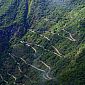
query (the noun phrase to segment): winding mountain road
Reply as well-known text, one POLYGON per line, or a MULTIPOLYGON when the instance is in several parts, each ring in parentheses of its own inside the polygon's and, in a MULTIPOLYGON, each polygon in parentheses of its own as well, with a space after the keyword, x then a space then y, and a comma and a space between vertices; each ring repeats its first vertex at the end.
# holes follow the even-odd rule
MULTIPOLYGON (((69 39, 71 41, 75 41, 73 42, 77 41, 77 40, 73 38, 72 34, 64 29, 61 29, 70 35, 69 36, 69 37, 62 36, 58 33, 59 36, 69 39)), ((55 34, 57 34, 53 32, 49 32, 54 35, 55 34)))
POLYGON ((8 75, 12 77, 15 81, 14 80, 13 84, 17 84, 16 83, 17 78, 13 75, 9 73, 7 73, 8 75))
MULTIPOLYGON (((50 51, 50 50, 44 48, 43 46, 35 44, 22 41, 19 42, 24 42, 22 43, 29 47, 30 45, 35 52, 36 54, 37 50, 36 49, 31 46, 34 45, 43 49, 46 51, 50 52, 60 57, 62 57, 59 53, 50 51)), ((55 49, 59 52, 57 49, 57 48, 55 49)))
MULTIPOLYGON (((43 49, 46 51, 50 52, 60 57, 63 57, 61 55, 56 52, 52 52, 52 51, 44 48, 43 46, 35 44, 22 41, 19 41, 24 43, 22 44, 24 44, 29 47, 29 46, 34 45, 43 49)), ((38 51, 34 48, 33 51, 35 49, 35 53, 36 52, 38 51)))
MULTIPOLYGON (((45 70, 40 69, 33 65, 27 63, 25 59, 24 61, 24 59, 20 57, 21 60, 27 65, 32 67, 33 68, 34 68, 39 71, 43 72, 43 76, 44 78, 49 80, 53 78, 49 77, 49 72, 51 71, 46 72, 45 70)), ((9 53, 12 57, 13 57, 13 55, 9 53)), ((49 66, 45 64, 45 63, 43 64, 47 66, 49 66)), ((14 57, 15 61, 17 60, 15 59, 14 57)))
POLYGON ((73 38, 72 34, 64 29, 61 29, 70 35, 68 36, 70 37, 65 37, 71 41, 75 41, 74 42, 77 40, 73 38))
POLYGON ((53 79, 51 77, 49 77, 50 70, 51 69, 50 66, 47 65, 47 64, 44 63, 43 61, 39 61, 42 62, 46 67, 49 68, 49 71, 47 72, 44 70, 37 68, 36 66, 27 63, 23 58, 20 58, 24 63, 27 64, 28 66, 30 66, 34 68, 37 70, 43 72, 43 75, 46 75, 44 76, 45 79, 48 78, 48 81, 49 79, 53 79), (46 76, 46 77, 45 77, 46 76))
POLYGON ((3 76, 0 74, 0 76, 3 82, 4 82, 8 85, 8 81, 4 80, 3 76))
MULTIPOLYGON (((51 71, 51 67, 47 65, 47 64, 42 61, 40 61, 42 64, 48 68, 48 72, 46 72, 46 71, 39 68, 33 65, 27 63, 25 59, 24 61, 24 59, 20 57, 20 58, 25 64, 30 66, 35 69, 42 72, 43 74, 43 78, 49 80, 53 78, 49 77, 50 71, 51 71)), ((29 46, 33 49, 35 53, 34 54, 38 53, 37 52, 37 50, 31 45, 33 45, 43 48, 44 50, 52 52, 49 50, 44 48, 43 46, 35 44, 22 41, 19 42, 23 44, 24 44, 29 47, 29 46)), ((77 40, 73 38, 72 34, 64 29, 61 29, 70 35, 68 36, 70 37, 64 37, 67 38, 72 41, 76 41, 77 40)), ((62 57, 62 55, 59 51, 55 46, 51 45, 52 47, 55 51, 54 53, 53 51, 53 53, 61 57, 62 57)), ((20 63, 16 61, 16 59, 14 57, 14 55, 13 57, 10 53, 9 56, 10 54, 16 63, 17 63, 19 71, 22 72, 21 68, 20 67, 20 63)), ((40 36, 45 38, 45 39, 49 41, 51 40, 47 37, 41 34, 39 34, 40 36)), ((16 77, 12 75, 11 75, 15 80, 16 82, 16 77)), ((32 30, 31 32, 36 33, 36 32, 32 30)), ((24 76, 29 77, 27 75, 24 76)), ((56 33, 51 33, 54 34, 56 33)), ((59 33, 58 35, 60 35, 59 33)))
POLYGON ((40 34, 41 37, 43 37, 49 41, 51 40, 49 38, 45 36, 40 34))
MULTIPOLYGON (((61 57, 63 57, 60 55, 62 55, 59 51, 55 46, 51 45, 55 51, 56 53, 54 54, 56 54, 61 57)), ((47 40, 50 41, 50 39, 44 35, 37 33, 42 37, 43 37, 47 40)), ((33 30, 29 30, 31 32, 36 33, 38 32, 36 32, 33 30)))
POLYGON ((14 54, 13 56, 10 52, 9 54, 17 64, 18 69, 20 72, 21 74, 22 72, 22 71, 20 67, 20 63, 18 62, 17 61, 14 56, 14 54))
MULTIPOLYGON (((17 66, 20 73, 24 73, 23 72, 20 67, 20 63, 18 62, 17 61, 15 57, 13 56, 16 56, 10 53, 9 54, 17 64, 19 66, 17 66)), ((15 81, 12 83, 16 84, 17 77, 16 77, 13 75, 9 73, 7 73, 10 77, 11 75, 13 79, 14 78, 15 81)), ((24 60, 22 61, 26 63, 26 61, 22 58, 19 59, 24 60)), ((24 77, 29 78, 28 76, 24 74, 24 77)))
POLYGON ((52 79, 52 78, 48 76, 50 74, 51 68, 51 67, 47 65, 47 64, 42 61, 40 61, 41 63, 45 65, 48 69, 47 75, 46 76, 50 79, 52 79))
POLYGON ((57 54, 61 56, 62 55, 57 48, 52 45, 52 46, 56 52, 57 53, 59 53, 57 54))

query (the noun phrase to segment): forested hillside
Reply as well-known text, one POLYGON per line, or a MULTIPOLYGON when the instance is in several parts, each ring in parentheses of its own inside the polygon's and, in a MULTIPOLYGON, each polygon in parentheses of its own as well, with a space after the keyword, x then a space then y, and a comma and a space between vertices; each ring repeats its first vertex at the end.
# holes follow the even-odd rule
POLYGON ((85 0, 0 0, 0 85, 85 85, 85 0))

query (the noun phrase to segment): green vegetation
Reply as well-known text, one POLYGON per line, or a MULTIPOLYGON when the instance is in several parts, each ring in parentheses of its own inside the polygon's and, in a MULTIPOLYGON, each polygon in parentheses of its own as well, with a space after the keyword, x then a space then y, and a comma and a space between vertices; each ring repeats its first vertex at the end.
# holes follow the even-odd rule
MULTIPOLYGON (((7 49, 2 53, 5 53, 5 55, 1 55, 0 60, 0 68, 2 69, 0 72, 5 80, 9 83, 8 85, 13 85, 15 84, 13 82, 17 83, 21 84, 30 85, 85 85, 85 1, 83 0, 68 0, 64 2, 66 6, 55 4, 50 3, 49 0, 48 1, 44 0, 29 0, 27 6, 25 0, 21 0, 19 3, 14 0, 9 0, 5 6, 3 5, 0 9, 0 19, 2 22, 0 26, 0 28, 5 30, 6 28, 4 27, 8 27, 16 23, 16 25, 12 27, 14 28, 12 29, 16 30, 13 35, 12 34, 8 42, 9 44, 9 49, 7 49), (46 80, 43 76, 43 72, 39 71, 33 67, 31 66, 26 64, 22 59, 23 59, 28 63, 46 71, 47 72, 48 70, 43 64, 39 62, 40 60, 44 62, 48 65, 50 66, 51 70, 49 74, 52 79, 50 80, 46 80), (9 16, 7 15, 3 17, 2 16, 9 8, 9 6, 13 3, 17 3, 18 5, 11 11, 13 12, 8 12, 9 16), (12 74, 13 75, 17 78, 15 81, 12 76, 10 77, 7 73, 7 72, 12 74), (12 19, 9 18, 15 13, 16 16, 12 19), (9 51, 12 55, 13 53, 14 58, 9 55, 9 51), (20 42, 24 40, 24 43, 20 42), (20 68, 21 70, 23 72, 20 72, 20 68), (11 19, 8 21, 6 20, 11 19), (3 69, 5 68, 6 70, 3 69)), ((1 41, 0 39, 0 42, 4 42, 0 44, 0 48, 7 44, 5 40, 1 41)), ((2 85, 7 85, 5 81, 6 84, 2 85)), ((0 38, 3 39, 3 37, 0 38)), ((1 84, 3 80, 0 83, 1 84)))

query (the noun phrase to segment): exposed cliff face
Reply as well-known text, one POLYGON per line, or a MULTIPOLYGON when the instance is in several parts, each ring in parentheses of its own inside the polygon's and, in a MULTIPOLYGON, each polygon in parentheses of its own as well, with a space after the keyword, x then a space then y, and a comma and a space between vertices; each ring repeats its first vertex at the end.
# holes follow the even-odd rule
POLYGON ((84 85, 85 83, 85 74, 84 76, 85 70, 85 41, 85 0, 2 0, 0 3, 0 57, 0 84, 3 85, 24 85, 22 84, 29 85, 84 85))

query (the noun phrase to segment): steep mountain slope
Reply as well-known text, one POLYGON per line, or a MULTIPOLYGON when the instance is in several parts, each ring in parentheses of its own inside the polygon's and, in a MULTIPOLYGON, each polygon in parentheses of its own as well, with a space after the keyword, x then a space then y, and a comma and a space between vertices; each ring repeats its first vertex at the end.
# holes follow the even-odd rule
POLYGON ((3 85, 84 85, 85 83, 85 1, 83 0, 54 0, 54 3, 50 0, 4 0, 0 2, 0 84, 3 85))

